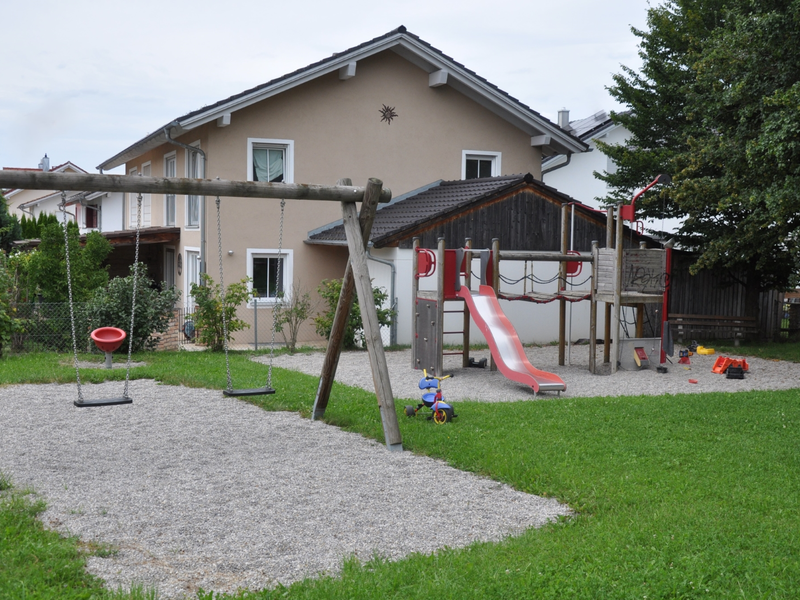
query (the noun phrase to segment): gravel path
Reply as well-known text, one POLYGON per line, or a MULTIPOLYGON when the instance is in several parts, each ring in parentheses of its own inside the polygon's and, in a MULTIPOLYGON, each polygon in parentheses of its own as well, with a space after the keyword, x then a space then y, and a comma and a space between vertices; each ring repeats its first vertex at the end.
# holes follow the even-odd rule
MULTIPOLYGON (((534 367, 559 375, 566 382, 567 390, 560 397, 640 395, 654 395, 719 391, 728 392, 759 389, 771 390, 800 388, 800 364, 754 358, 747 359, 750 368, 741 381, 711 372, 718 355, 693 355, 688 366, 677 364, 677 357, 672 359, 674 364, 667 363, 668 372, 662 375, 654 370, 619 371, 612 376, 605 365, 606 375, 593 375, 588 371, 589 357, 589 345, 572 346, 572 366, 558 366, 558 347, 551 346, 526 348, 528 359, 534 367), (689 383, 690 379, 696 380, 697 384, 689 383)), ((487 369, 461 368, 461 356, 445 356, 445 373, 452 373, 456 376, 442 383, 446 400, 454 402, 467 399, 485 402, 531 400, 536 397, 530 388, 506 379, 499 371, 492 372, 487 369)), ((393 393, 396 398, 418 399, 420 392, 418 385, 422 372, 411 369, 411 350, 386 353, 393 393)), ((347 352, 342 354, 337 370, 337 381, 375 391, 366 352, 347 352)), ((321 353, 282 355, 274 358, 274 365, 319 376, 325 354, 321 353)), ((475 351, 470 355, 478 359, 490 356, 488 351, 475 351)), ((557 392, 539 393, 538 398, 557 398, 557 392)), ((602 347, 598 347, 598 364, 602 364, 602 347)), ((260 362, 267 362, 269 357, 259 357, 260 362)), ((734 358, 742 358, 735 355, 725 355, 734 358)))
MULTIPOLYGON (((348 555, 367 561, 376 553, 394 560, 413 552, 430 553, 445 546, 460 547, 478 540, 499 540, 568 513, 568 508, 556 501, 518 492, 507 486, 448 467, 445 463, 406 452, 392 453, 364 437, 288 413, 269 412, 209 390, 162 386, 148 380, 131 381, 132 405, 97 408, 74 408, 75 385, 29 385, 0 387, 0 469, 11 477, 17 489, 32 488, 47 500, 48 508, 41 518, 47 527, 119 549, 114 557, 89 559, 87 568, 113 588, 139 583, 158 589, 162 598, 178 598, 200 589, 233 592, 239 588, 259 589, 324 573, 335 573, 348 555)), ((84 386, 86 399, 119 396, 122 382, 84 386)))

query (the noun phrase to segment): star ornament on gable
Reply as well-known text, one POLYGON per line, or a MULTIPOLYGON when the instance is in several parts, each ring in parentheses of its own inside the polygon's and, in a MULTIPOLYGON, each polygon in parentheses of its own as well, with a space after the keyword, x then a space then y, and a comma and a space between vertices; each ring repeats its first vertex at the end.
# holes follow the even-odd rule
POLYGON ((392 123, 390 122, 399 115, 395 111, 394 107, 390 107, 384 104, 383 104, 381 109, 378 110, 381 114, 381 122, 386 121, 388 125, 392 123))

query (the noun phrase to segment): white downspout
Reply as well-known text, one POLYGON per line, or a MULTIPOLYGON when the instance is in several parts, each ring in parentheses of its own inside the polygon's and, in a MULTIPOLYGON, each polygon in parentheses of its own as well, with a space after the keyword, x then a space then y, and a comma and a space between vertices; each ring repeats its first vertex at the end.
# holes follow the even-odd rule
MULTIPOLYGON (((395 291, 396 269, 394 262, 373 256, 370 252, 372 246, 368 246, 366 254, 368 258, 376 262, 387 265, 391 268, 390 299, 390 306, 392 310, 396 310, 397 304, 397 300, 395 296, 395 291)), ((390 327, 390 345, 394 347, 397 343, 397 319, 394 318, 390 327)))

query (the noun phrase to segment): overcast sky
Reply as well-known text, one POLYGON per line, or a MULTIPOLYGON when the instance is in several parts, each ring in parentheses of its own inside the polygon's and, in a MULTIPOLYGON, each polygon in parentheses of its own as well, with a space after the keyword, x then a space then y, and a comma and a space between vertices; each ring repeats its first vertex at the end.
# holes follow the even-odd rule
POLYGON ((9 0, 4 3, 1 60, 3 75, 0 90, 0 167, 36 167, 46 152, 53 166, 70 161, 91 173, 104 160, 177 117, 381 35, 401 25, 554 122, 560 108, 569 108, 572 119, 588 116, 600 110, 619 109, 605 89, 624 65, 639 69, 637 39, 629 29, 646 27, 647 0, 546 0, 401 0, 381 2, 357 0, 277 2, 273 1, 143 0, 132 3, 74 0, 70 2, 9 0))

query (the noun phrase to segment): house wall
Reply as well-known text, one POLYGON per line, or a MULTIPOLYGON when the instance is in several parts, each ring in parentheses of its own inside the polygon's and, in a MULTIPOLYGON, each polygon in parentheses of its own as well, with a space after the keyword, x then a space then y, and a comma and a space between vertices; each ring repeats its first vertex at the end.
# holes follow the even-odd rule
POLYGON ((110 193, 102 199, 101 210, 101 231, 105 232, 114 231, 120 231, 124 229, 124 220, 123 209, 124 205, 123 198, 124 193, 118 192, 110 193))
MULTIPOLYGON (((539 177, 541 157, 538 149, 530 147, 530 136, 446 85, 435 89, 428 86, 428 74, 389 50, 358 62, 356 77, 342 81, 335 72, 232 113, 230 126, 218 127, 215 120, 177 138, 183 143, 198 143, 207 154, 206 177, 239 180, 248 178, 248 138, 293 140, 293 181, 331 185, 343 177, 350 177, 355 185, 364 186, 369 177, 379 177, 395 196, 439 179, 460 179, 463 151, 501 152, 501 174, 530 172, 539 177), (384 104, 395 108, 398 117, 389 124, 381 121, 380 109, 384 104)), ((277 249, 282 234, 282 247, 292 249, 294 281, 313 292, 322 279, 342 276, 346 262, 346 249, 304 245, 308 231, 342 217, 339 203, 312 201, 287 201, 282 230, 279 200, 226 198, 221 199, 222 261, 226 284, 247 276, 247 249, 277 249)), ((150 162, 152 176, 163 176, 164 154, 176 151, 178 176, 186 174, 186 150, 167 143, 127 163, 126 172, 150 162)), ((215 198, 207 198, 207 271, 216 281, 219 277, 215 198)), ((176 224, 183 226, 179 255, 187 246, 200 247, 200 231, 185 228, 185 197, 177 197, 176 224)), ((152 195, 152 225, 163 225, 163 195, 152 195)), ((185 289, 186 266, 175 280, 180 289, 185 289)))

